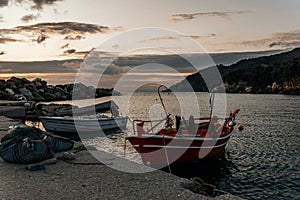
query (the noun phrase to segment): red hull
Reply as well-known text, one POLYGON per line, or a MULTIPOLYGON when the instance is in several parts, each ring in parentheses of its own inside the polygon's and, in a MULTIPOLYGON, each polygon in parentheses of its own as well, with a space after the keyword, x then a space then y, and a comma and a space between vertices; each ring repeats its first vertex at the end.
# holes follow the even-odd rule
POLYGON ((135 136, 127 137, 127 138, 136 150, 139 154, 140 152, 144 164, 156 167, 161 168, 173 163, 177 163, 188 162, 197 160, 213 156, 224 150, 227 143, 232 133, 231 133, 222 137, 214 138, 205 138, 197 137, 189 135, 177 137, 157 135, 142 135, 141 137, 135 136))

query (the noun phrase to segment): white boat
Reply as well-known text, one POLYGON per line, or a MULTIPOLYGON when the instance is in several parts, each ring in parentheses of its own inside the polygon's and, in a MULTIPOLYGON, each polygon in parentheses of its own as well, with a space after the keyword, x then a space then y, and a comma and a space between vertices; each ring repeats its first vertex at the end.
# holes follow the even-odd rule
POLYGON ((128 117, 110 117, 106 115, 95 115, 93 116, 71 116, 57 117, 41 116, 40 119, 46 131, 50 132, 63 134, 64 133, 78 133, 95 132, 99 132, 99 130, 105 131, 118 128, 121 129, 126 128, 127 122, 128 117))
POLYGON ((72 109, 74 110, 70 113, 75 116, 41 116, 39 117, 46 131, 55 133, 59 134, 82 133, 94 132, 105 131, 120 128, 118 129, 122 129, 126 128, 128 117, 119 116, 118 107, 113 101, 109 101, 101 103, 95 105, 83 107, 84 108, 72 109), (111 117, 105 114, 91 114, 96 112, 94 111, 102 112, 107 111, 111 111, 111 117))

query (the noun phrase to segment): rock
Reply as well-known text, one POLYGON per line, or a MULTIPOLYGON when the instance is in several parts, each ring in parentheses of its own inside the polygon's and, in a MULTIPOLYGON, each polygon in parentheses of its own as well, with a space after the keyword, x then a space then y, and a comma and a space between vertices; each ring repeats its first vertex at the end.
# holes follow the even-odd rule
POLYGON ((0 89, 0 99, 5 100, 15 100, 14 96, 7 93, 6 91, 1 91, 0 89))
MULTIPOLYGON (((101 88, 97 88, 96 91, 96 98, 98 98, 106 96, 112 96, 113 90, 114 89, 107 89, 101 88)), ((116 91, 114 91, 114 95, 119 95, 121 94, 116 91)))
POLYGON ((45 100, 39 93, 34 91, 35 92, 32 92, 34 102, 35 101, 45 101, 45 100))
POLYGON ((10 82, 15 82, 13 83, 17 86, 23 85, 21 84, 23 83, 21 79, 15 77, 11 77, 8 81, 8 82, 12 81, 10 82))
POLYGON ((41 82, 43 80, 40 78, 36 78, 31 82, 41 82))
POLYGON ((90 86, 85 86, 84 84, 80 83, 76 83, 73 88, 72 94, 73 98, 78 99, 95 98, 96 89, 94 87, 90 86))
POLYGON ((246 93, 252 93, 252 87, 250 86, 251 87, 246 87, 245 90, 246 93))
POLYGON ((56 92, 65 93, 64 87, 61 85, 57 86, 56 87, 55 85, 54 90, 56 90, 56 92))
POLYGON ((30 84, 31 82, 25 78, 21 78, 20 80, 21 80, 23 84, 30 84))
POLYGON ((0 80, 0 90, 4 90, 6 87, 5 80, 1 79, 0 80))
POLYGON ((21 94, 23 94, 27 99, 28 100, 33 100, 34 98, 30 90, 29 90, 25 88, 19 88, 20 95, 21 94))
POLYGON ((43 98, 47 101, 56 101, 57 100, 55 95, 50 93, 45 92, 43 95, 43 98))
POLYGON ((37 78, 32 81, 32 82, 36 87, 37 88, 42 88, 43 85, 40 78, 37 78))
POLYGON ((26 97, 20 94, 15 94, 15 99, 17 100, 24 101, 28 101, 26 97))
POLYGON ((87 96, 85 91, 81 89, 75 88, 74 87, 72 95, 73 99, 82 99, 86 97, 87 96))
POLYGON ((114 91, 114 95, 119 95, 121 94, 113 90, 113 88, 109 89, 99 88, 95 88, 92 86, 87 86, 81 83, 70 84, 58 85, 55 86, 51 85, 48 86, 46 81, 44 81, 40 78, 36 78, 31 82, 25 78, 21 78, 12 77, 6 81, 1 79, 0 80, 0 99, 15 100, 19 100, 20 97, 23 96, 29 101, 33 100, 34 101, 49 101, 70 100, 74 98, 78 99, 97 98, 105 96, 111 96, 114 91))
POLYGON ((47 81, 43 80, 42 79, 41 83, 43 87, 47 87, 47 81))
POLYGON ((14 89, 12 88, 16 87, 16 83, 15 82, 11 80, 7 80, 6 83, 6 87, 9 88, 14 89))
POLYGON ((15 94, 13 90, 9 88, 6 88, 5 91, 10 95, 14 95, 15 94))
POLYGON ((67 84, 66 87, 66 91, 70 93, 72 93, 74 85, 75 84, 67 84))
POLYGON ((47 86, 49 87, 45 88, 45 93, 54 94, 54 87, 52 86, 47 86))

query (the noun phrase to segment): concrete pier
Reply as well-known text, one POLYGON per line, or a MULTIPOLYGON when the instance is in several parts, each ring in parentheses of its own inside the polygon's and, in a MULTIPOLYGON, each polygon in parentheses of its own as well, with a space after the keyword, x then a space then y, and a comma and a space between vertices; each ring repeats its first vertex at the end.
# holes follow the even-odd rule
MULTIPOLYGON (((90 163, 88 164, 72 164, 59 160, 55 165, 46 165, 46 170, 36 171, 28 171, 25 169, 26 165, 16 164, 11 164, 7 163, 0 158, 0 199, 91 199, 175 199, 210 199, 212 198, 195 193, 181 186, 184 184, 190 184, 190 181, 161 171, 155 171, 147 173, 138 174, 134 174, 118 171, 100 163, 86 150, 77 153, 75 162, 80 163, 90 163)), ((0 116, 0 139, 6 134, 9 126, 15 124, 19 123, 19 121, 0 116)), ((241 199, 229 194, 215 197, 214 199, 241 199)))

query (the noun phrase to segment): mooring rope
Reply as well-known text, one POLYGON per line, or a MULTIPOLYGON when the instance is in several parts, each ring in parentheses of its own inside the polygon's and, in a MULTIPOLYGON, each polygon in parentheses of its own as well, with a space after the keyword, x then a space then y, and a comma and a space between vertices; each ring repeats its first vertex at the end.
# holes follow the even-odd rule
POLYGON ((172 174, 172 173, 169 160, 168 158, 167 151, 165 147, 166 147, 165 140, 165 136, 163 136, 164 150, 167 162, 168 166, 169 173, 172 174))
POLYGON ((199 177, 196 177, 192 178, 192 180, 193 183, 196 188, 195 188, 197 193, 204 195, 211 196, 211 197, 215 197, 215 196, 224 194, 226 193, 221 190, 217 189, 214 185, 206 183, 200 178, 199 177))

